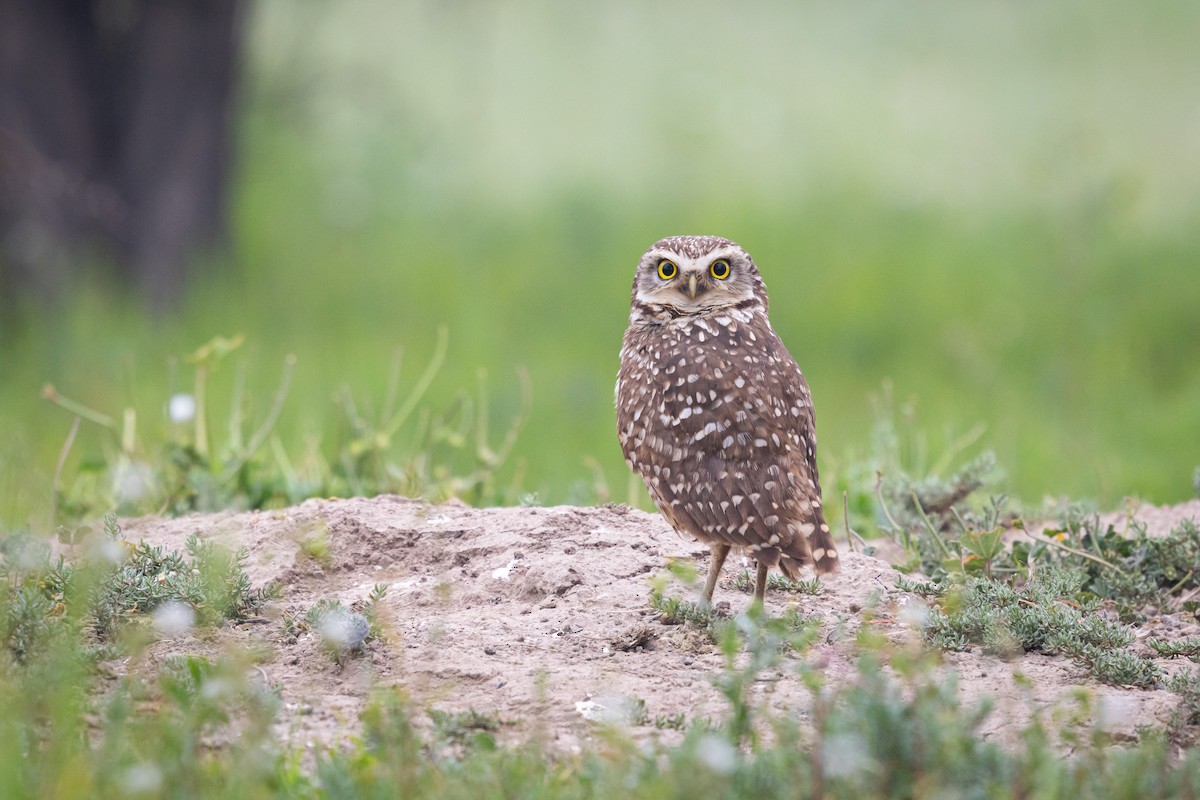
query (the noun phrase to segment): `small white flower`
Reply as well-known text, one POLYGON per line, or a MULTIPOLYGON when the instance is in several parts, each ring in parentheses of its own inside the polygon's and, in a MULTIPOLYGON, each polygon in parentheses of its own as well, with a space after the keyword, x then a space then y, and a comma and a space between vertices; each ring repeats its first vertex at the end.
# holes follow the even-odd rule
POLYGON ((732 744, 726 739, 715 734, 707 734, 701 738, 697 744, 697 754, 702 762, 708 766, 712 771, 721 774, 731 774, 736 767, 738 755, 732 744))
POLYGON ((158 767, 149 763, 141 763, 130 766, 125 770, 120 779, 121 788, 126 795, 143 795, 158 794, 162 786, 163 780, 162 774, 158 767))
POLYGON ((355 650, 362 646, 370 632, 370 624, 364 615, 338 608, 329 611, 321 616, 319 623, 319 630, 325 642, 339 651, 355 650))
POLYGON ((175 394, 169 399, 168 408, 168 415, 172 422, 179 424, 189 422, 194 419, 196 407, 195 398, 189 394, 175 394))
POLYGON ((200 690, 200 695, 206 699, 218 701, 232 697, 236 691, 236 685, 230 680, 223 677, 211 677, 203 681, 200 690))
POLYGON ((195 612, 188 604, 175 600, 170 600, 159 605, 153 612, 152 624, 155 630, 164 637, 174 638, 186 635, 191 629, 195 622, 195 612))
POLYGON ((927 605, 919 600, 908 602, 908 598, 901 598, 900 608, 897 614, 899 621, 914 629, 923 629, 928 624, 929 614, 929 609, 927 605))
POLYGON ((152 468, 146 463, 122 457, 118 462, 113 474, 113 487, 115 496, 119 503, 135 503, 153 492, 155 483, 155 476, 152 468))
POLYGON ((121 564, 125 558, 125 552, 120 541, 106 538, 102 540, 95 542, 91 548, 91 554, 95 557, 112 564, 121 564))
POLYGON ((832 733, 825 738, 822 755, 822 760, 825 774, 829 777, 850 777, 864 770, 872 760, 868 752, 868 748, 862 737, 854 733, 832 733))

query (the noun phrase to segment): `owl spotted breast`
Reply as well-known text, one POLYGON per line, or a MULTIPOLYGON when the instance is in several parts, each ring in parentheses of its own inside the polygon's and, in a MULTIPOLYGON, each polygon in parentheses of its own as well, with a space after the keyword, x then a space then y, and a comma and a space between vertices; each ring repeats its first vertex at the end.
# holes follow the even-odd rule
POLYGON ((709 602, 729 549, 742 548, 758 562, 755 602, 762 602, 768 570, 775 567, 794 580, 803 564, 811 564, 819 574, 837 570, 838 556, 823 513, 817 469, 813 406, 809 389, 799 368, 767 319, 768 301, 764 283, 749 254, 733 241, 717 237, 681 236, 659 240, 644 253, 635 271, 629 327, 624 334, 616 392, 618 436, 628 465, 641 476, 658 508, 675 529, 709 544, 713 552, 703 597, 709 602))

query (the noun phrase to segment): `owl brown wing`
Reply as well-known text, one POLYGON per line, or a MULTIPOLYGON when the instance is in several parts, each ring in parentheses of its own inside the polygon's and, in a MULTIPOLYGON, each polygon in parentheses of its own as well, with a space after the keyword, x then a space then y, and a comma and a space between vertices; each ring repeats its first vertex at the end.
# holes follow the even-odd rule
POLYGON ((802 373, 773 329, 764 323, 727 326, 716 330, 717 347, 690 344, 687 360, 690 370, 680 391, 667 393, 663 418, 682 444, 681 471, 672 481, 659 483, 661 497, 685 526, 700 536, 748 549, 767 565, 781 564, 790 576, 798 564, 815 563, 820 572, 836 568, 836 552, 823 515, 815 456, 816 444, 812 400, 802 373))

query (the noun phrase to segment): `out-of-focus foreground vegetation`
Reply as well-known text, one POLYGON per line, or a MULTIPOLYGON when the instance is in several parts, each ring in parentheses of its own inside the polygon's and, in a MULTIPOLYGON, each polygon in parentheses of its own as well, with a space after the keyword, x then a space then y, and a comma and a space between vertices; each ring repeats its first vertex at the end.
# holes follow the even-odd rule
MULTIPOLYGON (((1135 601, 1140 612, 1172 611, 1174 620, 1196 614, 1193 571, 1200 532, 1191 522, 1150 543, 1139 533, 1131 539, 1076 517, 1043 542, 1004 544, 999 530, 951 533, 902 523, 898 533, 929 555, 935 542, 955 558, 922 565, 939 583, 897 578, 912 636, 869 624, 876 613, 890 616, 880 580, 855 634, 844 619, 808 617, 794 606, 775 619, 754 608, 735 617, 665 594, 667 571, 653 578, 650 602, 658 613, 639 626, 647 633, 676 624, 717 647, 725 662, 708 677, 726 702, 716 716, 677 712, 650 716, 644 699, 631 695, 625 712, 579 724, 580 747, 567 747, 536 705, 516 719, 487 708, 450 711, 408 696, 403 683, 390 687, 382 675, 359 719, 344 720, 335 743, 296 735, 288 717, 297 707, 262 667, 286 657, 279 645, 319 631, 323 649, 303 656, 346 663, 366 657, 364 669, 341 674, 369 681, 370 650, 404 647, 384 598, 389 584, 376 584, 359 613, 328 596, 307 607, 273 615, 267 607, 295 587, 250 585, 246 551, 229 552, 195 534, 186 540, 186 554, 127 541, 111 514, 98 531, 73 544, 69 560, 54 556, 44 539, 21 532, 0 541, 0 700, 0 794, 5 797, 637 797, 885 797, 1194 798, 1200 781, 1200 669, 1164 663, 1165 659, 1200 662, 1200 637, 1148 638, 1134 651, 1135 629, 1112 619, 1101 605, 1135 601), (1134 737, 1114 727, 1131 709, 1080 684, 1006 740, 989 728, 996 700, 964 694, 952 672, 940 671, 937 651, 977 648, 1015 658, 1032 651, 1069 657, 1096 679, 1133 691, 1166 689, 1179 697, 1170 718, 1139 726, 1134 737), (786 701, 760 687, 788 676, 801 680, 811 697, 786 701), (225 641, 217 657, 192 650, 242 624, 255 630, 225 641), (830 668, 829 646, 853 646, 858 669, 830 668), (178 636, 171 655, 151 649, 178 636), (1125 581, 1129 566, 1150 580, 1125 581)), ((821 594, 821 581, 778 581, 770 590, 821 594)), ((979 520, 965 503, 952 514, 965 525, 979 520)), ((748 593, 754 585, 748 571, 733 583, 748 593)), ((688 566, 676 564, 669 570, 689 583, 688 566)))
MULTIPOLYGON (((63 308, 28 310, 0 324, 0 521, 46 520, 57 461, 73 419, 41 398, 43 384, 122 421, 125 407, 137 409, 135 453, 173 437, 165 409, 170 394, 194 391, 192 366, 170 362, 220 333, 247 341, 207 379, 213 426, 231 418, 230 397, 242 397, 248 429, 266 417, 286 354, 297 356, 291 388, 265 456, 300 463, 345 432, 346 385, 361 415, 379 416, 396 347, 405 348, 398 396, 404 398, 435 350, 439 325, 449 330, 448 356, 421 403, 438 415, 459 392, 486 385, 495 441, 521 406, 519 367, 527 368, 534 404, 512 454, 488 502, 533 492, 544 502, 630 497, 613 430, 612 388, 633 266, 644 247, 668 233, 718 233, 738 240, 756 257, 772 293, 772 320, 808 375, 816 399, 826 486, 836 488, 869 445, 873 395, 890 380, 900 414, 912 399, 932 457, 962 441, 996 450, 1014 494, 1036 502, 1046 493, 1091 497, 1110 505, 1127 493, 1160 502, 1185 499, 1200 453, 1200 62, 1194 56, 1200 9, 1195 3, 1064 3, 1016 10, 1010 5, 770 3, 730 10, 684 4, 300 4, 276 0, 253 5, 244 81, 233 246, 203 269, 177 315, 153 320, 108 287, 102 270, 86 272, 63 308)), ((63 487, 120 438, 85 422, 58 478, 63 487)))

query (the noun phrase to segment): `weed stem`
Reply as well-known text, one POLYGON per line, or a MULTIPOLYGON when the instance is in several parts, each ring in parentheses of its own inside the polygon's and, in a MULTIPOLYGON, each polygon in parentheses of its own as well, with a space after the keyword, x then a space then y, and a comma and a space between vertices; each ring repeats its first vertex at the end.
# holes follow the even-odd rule
POLYGON ((53 385, 47 384, 43 390, 43 397, 63 409, 77 416, 116 432, 116 423, 112 418, 59 394, 53 385))
POLYGON ((882 473, 877 473, 877 477, 875 489, 877 498, 880 508, 891 527, 891 531, 898 531, 902 537, 902 543, 906 552, 912 552, 911 541, 909 534, 906 527, 900 525, 892 516, 882 491, 882 473))
MULTIPOLYGON (((1114 564, 1098 556, 1092 554, 1085 551, 1069 547, 1048 537, 1042 537, 1041 541, 1069 553, 1091 560, 1117 572, 1123 576, 1127 576, 1127 572, 1114 564)), ((1031 531, 1027 531, 1032 535, 1038 537, 1031 531)))
POLYGON ((916 491, 912 491, 912 495, 913 503, 920 519, 938 546, 944 557, 953 559, 954 555, 950 550, 926 514, 916 491))
POLYGON ((231 462, 221 475, 220 480, 223 483, 231 479, 264 444, 277 422, 290 389, 291 377, 298 358, 290 353, 284 360, 284 367, 280 385, 266 418, 252 436, 248 444, 239 456, 231 462))
POLYGON ((438 328, 434 353, 425 370, 401 407, 387 425, 384 432, 386 438, 390 440, 394 436, 417 405, 429 387, 444 361, 447 349, 448 339, 448 328, 443 325, 438 328))

